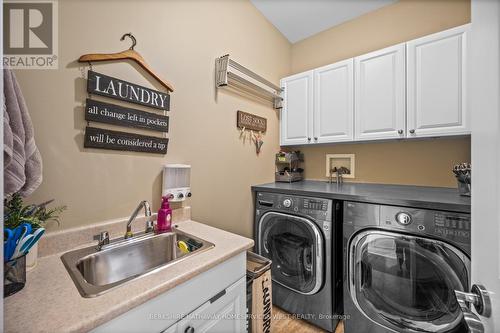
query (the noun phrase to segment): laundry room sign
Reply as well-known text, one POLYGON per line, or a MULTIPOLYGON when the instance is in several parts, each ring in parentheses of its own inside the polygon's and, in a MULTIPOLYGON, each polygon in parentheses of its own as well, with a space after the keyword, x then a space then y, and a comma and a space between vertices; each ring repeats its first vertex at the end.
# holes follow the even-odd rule
POLYGON ((162 110, 169 111, 170 101, 170 95, 159 91, 154 90, 116 78, 89 70, 88 72, 87 91, 91 94, 95 94, 124 101, 138 104, 162 110))
POLYGON ((144 152, 160 154, 166 154, 169 140, 168 138, 161 138, 150 136, 140 135, 132 133, 128 133, 91 127, 86 127, 85 133, 84 146, 86 148, 111 149, 112 150, 129 151, 144 152))
POLYGON ((168 116, 142 111, 136 109, 124 107, 117 105, 89 99, 86 100, 85 119, 88 121, 92 121, 117 125, 129 127, 140 128, 163 132, 168 132, 169 120, 168 116))

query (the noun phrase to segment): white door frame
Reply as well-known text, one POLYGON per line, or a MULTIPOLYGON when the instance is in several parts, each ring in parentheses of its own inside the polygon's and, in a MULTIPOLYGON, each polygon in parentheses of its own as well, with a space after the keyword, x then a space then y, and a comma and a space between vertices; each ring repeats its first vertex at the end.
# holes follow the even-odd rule
POLYGON ((500 87, 500 68, 499 64, 500 54, 500 0, 471 0, 471 30, 469 42, 469 105, 471 113, 472 137, 471 143, 472 151, 472 284, 483 284, 491 293, 492 303, 492 315, 489 319, 479 315, 480 320, 485 326, 485 332, 500 332, 500 192, 500 105, 499 101, 500 87))
MULTIPOLYGON (((2 297, 0 304, 0 332, 3 332, 4 328, 4 320, 3 322, 4 314, 4 298, 2 297)), ((0 65, 0 89, 3 93, 3 61, 0 65)), ((2 170, 2 176, 0 179, 0 187, 2 190, 0 198, 3 203, 4 197, 3 168, 2 170)), ((4 226, 4 222, 3 218, 4 214, 2 205, 0 208, 0 227, 3 231, 4 226)), ((0 127, 0 144, 3 148, 4 143, 3 140, 3 121, 0 127)), ((3 54, 3 32, 0 36, 0 54, 3 54)), ((4 166, 3 155, 2 153, 0 159, 0 165, 4 166)), ((4 98, 2 93, 0 99, 1 106, 4 104, 4 98)), ((3 17, 3 4, 0 8, 0 17, 3 17)), ((4 259, 3 258, 3 247, 1 247, 0 252, 0 258, 4 259)), ((0 268, 0 272, 1 276, 4 276, 3 265, 0 268)), ((3 283, 0 289, 1 296, 3 294, 4 290, 3 283)))

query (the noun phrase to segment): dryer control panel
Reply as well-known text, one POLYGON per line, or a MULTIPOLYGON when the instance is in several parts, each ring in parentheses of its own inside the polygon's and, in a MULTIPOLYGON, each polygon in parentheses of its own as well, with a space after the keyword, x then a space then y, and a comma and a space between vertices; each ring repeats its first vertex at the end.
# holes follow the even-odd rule
POLYGON ((380 225, 384 227, 402 229, 412 233, 426 234, 450 241, 448 242, 463 244, 470 244, 470 214, 458 213, 453 212, 411 208, 380 205, 380 225))
POLYGON ((471 214, 415 208, 352 202, 344 202, 344 230, 350 229, 354 232, 362 229, 371 228, 380 228, 393 231, 401 231, 406 233, 438 238, 458 245, 470 254, 471 224, 471 214))

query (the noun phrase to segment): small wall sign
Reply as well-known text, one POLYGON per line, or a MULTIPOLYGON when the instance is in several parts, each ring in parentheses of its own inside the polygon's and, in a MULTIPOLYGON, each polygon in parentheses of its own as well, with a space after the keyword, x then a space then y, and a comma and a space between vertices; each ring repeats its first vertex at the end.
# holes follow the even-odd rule
POLYGON ((267 129, 267 119, 265 118, 248 113, 242 111, 238 111, 237 114, 237 127, 241 129, 244 128, 248 130, 251 130, 259 132, 265 132, 267 129))
POLYGON ((137 128, 141 128, 164 132, 168 132, 169 117, 167 116, 141 111, 136 109, 128 108, 113 104, 87 99, 86 101, 85 116, 85 120, 137 128))
POLYGON ((92 94, 96 94, 124 101, 130 102, 163 110, 169 110, 170 100, 170 95, 159 91, 154 90, 119 79, 115 78, 89 70, 88 74, 87 91, 92 94))
POLYGON ((126 151, 144 152, 162 154, 166 154, 169 140, 168 138, 161 138, 109 130, 91 127, 86 127, 84 145, 85 148, 93 148, 126 151))

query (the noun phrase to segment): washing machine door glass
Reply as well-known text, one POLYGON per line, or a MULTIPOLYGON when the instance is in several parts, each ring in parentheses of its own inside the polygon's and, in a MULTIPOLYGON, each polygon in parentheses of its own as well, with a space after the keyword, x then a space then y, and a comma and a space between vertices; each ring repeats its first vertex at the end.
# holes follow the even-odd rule
POLYGON ((319 229, 314 222, 308 219, 296 216, 274 212, 270 212, 263 215, 259 224, 259 253, 264 256, 272 260, 271 272, 273 281, 296 292, 303 294, 313 294, 319 291, 323 282, 323 239, 319 229))
POLYGON ((351 240, 349 248, 349 285, 351 296, 358 309, 370 319, 387 328, 400 332, 452 332, 462 325, 462 313, 453 290, 468 291, 470 260, 463 252, 448 244, 435 240, 389 232, 377 231, 360 232, 351 240))

